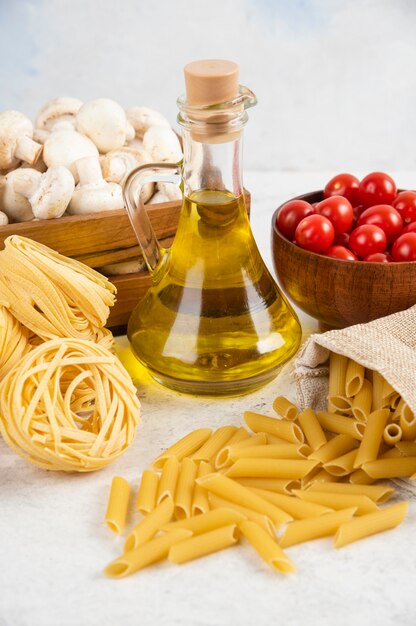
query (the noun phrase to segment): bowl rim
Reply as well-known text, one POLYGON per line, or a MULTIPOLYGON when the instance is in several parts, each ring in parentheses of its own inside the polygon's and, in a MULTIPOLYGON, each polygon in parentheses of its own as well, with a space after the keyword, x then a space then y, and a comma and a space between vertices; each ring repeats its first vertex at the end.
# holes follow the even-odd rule
MULTIPOLYGON (((273 213, 272 218, 272 232, 292 247, 303 254, 316 256, 335 262, 351 264, 356 265, 357 261, 345 259, 341 259, 334 257, 330 257, 323 254, 307 250, 295 244, 284 236, 277 227, 277 215, 284 205, 293 200, 303 200, 308 202, 307 197, 319 194, 323 194, 324 190, 323 189, 319 189, 290 198, 278 206, 273 213)), ((396 266, 400 266, 404 267, 408 265, 413 266, 416 262, 416 261, 399 262, 391 261, 387 263, 358 260, 359 263, 365 263, 365 267, 366 265, 381 267, 396 266)))

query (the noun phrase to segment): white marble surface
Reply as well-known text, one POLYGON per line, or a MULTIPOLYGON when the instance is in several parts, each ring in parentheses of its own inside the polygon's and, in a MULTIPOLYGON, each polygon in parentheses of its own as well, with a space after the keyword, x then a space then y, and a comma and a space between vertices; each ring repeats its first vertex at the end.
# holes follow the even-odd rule
MULTIPOLYGON (((269 410, 274 397, 280 393, 294 396, 288 365, 276 380, 257 392, 243 398, 222 400, 192 398, 169 392, 144 378, 139 383, 139 394, 142 401, 143 419, 133 446, 117 463, 98 473, 86 475, 59 475, 33 468, 15 455, 0 440, 0 626, 207 626, 268 626, 272 624, 323 626, 368 626, 372 621, 379 626, 416 624, 416 606, 414 586, 416 578, 415 503, 411 504, 409 517, 399 529, 373 537, 338 551, 332 549, 330 538, 287 549, 299 572, 289 577, 278 576, 263 564, 246 544, 180 567, 162 563, 124 580, 108 580, 102 574, 103 566, 118 555, 123 541, 107 532, 102 521, 112 475, 122 474, 136 486, 141 472, 163 448, 195 427, 228 423, 240 424, 243 409, 269 410)), ((269 243, 270 217, 277 204, 295 194, 318 188, 328 177, 327 173, 311 174, 264 173, 248 172, 245 185, 252 191, 252 228, 266 261, 270 263, 269 243)), ((400 185, 414 187, 414 176, 403 173, 396 177, 400 185)), ((315 323, 301 316, 306 334, 315 328, 315 323)))

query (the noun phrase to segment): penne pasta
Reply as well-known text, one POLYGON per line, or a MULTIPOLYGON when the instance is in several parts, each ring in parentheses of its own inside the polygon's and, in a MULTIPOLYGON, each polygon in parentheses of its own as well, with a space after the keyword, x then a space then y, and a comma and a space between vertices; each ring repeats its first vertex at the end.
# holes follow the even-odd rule
POLYGON ((299 498, 305 502, 317 504, 330 509, 340 510, 348 508, 356 507, 356 515, 363 515, 378 510, 375 502, 365 495, 350 494, 346 493, 323 492, 307 490, 294 490, 294 494, 299 498))
POLYGON ((177 456, 172 456, 165 461, 159 481, 156 501, 158 505, 165 498, 170 496, 173 500, 174 499, 179 471, 179 462, 177 456))
POLYGON ((319 483, 336 482, 340 479, 336 476, 328 473, 325 469, 322 469, 317 472, 311 475, 307 475, 302 481, 302 487, 308 486, 312 484, 319 483))
POLYGON ((349 412, 352 411, 352 404, 351 400, 344 395, 337 396, 331 396, 327 406, 331 407, 331 412, 351 413, 349 412))
POLYGON ((317 465, 316 461, 304 459, 300 460, 289 459, 245 458, 247 459, 238 459, 231 467, 227 469, 226 475, 230 478, 243 477, 262 477, 292 479, 299 479, 308 474, 317 465))
POLYGON ((315 451, 327 443, 327 439, 323 430, 314 412, 310 409, 307 409, 298 414, 298 421, 308 444, 315 451))
POLYGON ((378 454, 378 459, 398 458, 402 456, 404 456, 396 447, 392 447, 382 454, 378 454))
POLYGON ((291 421, 295 420, 298 414, 298 410, 296 406, 286 398, 283 396, 278 396, 273 403, 273 408, 276 413, 282 417, 291 421))
POLYGON ((154 469, 162 469, 164 464, 168 458, 175 457, 180 461, 184 457, 189 456, 198 450, 209 438, 212 433, 212 429, 206 428, 202 428, 193 431, 185 436, 170 447, 154 460, 153 465, 154 469))
POLYGON ((383 379, 382 394, 382 404, 383 408, 386 407, 390 407, 392 402, 392 398, 395 397, 399 396, 399 395, 394 389, 390 383, 387 380, 383 379))
POLYGON ((356 439, 361 440, 364 432, 365 427, 363 423, 345 416, 337 415, 333 413, 318 411, 316 414, 318 420, 325 429, 331 432, 339 434, 345 434, 356 439))
POLYGON ((400 418, 399 421, 400 427, 402 431, 402 437, 404 441, 414 441, 416 438, 416 418, 411 411, 407 404, 402 407, 400 418))
POLYGON ((179 529, 151 540, 135 549, 122 555, 113 561, 104 569, 104 573, 108 576, 116 578, 120 578, 125 577, 145 567, 161 560, 167 556, 171 547, 176 543, 183 541, 187 538, 191 537, 192 533, 185 529, 179 529))
POLYGON ((279 419, 248 411, 244 412, 244 419, 246 423, 253 432, 264 432, 268 434, 274 435, 280 438, 293 443, 304 443, 304 436, 299 426, 291 421, 283 419, 279 419))
POLYGON ((398 424, 394 423, 389 423, 391 424, 386 425, 383 432, 383 439, 385 443, 391 446, 395 445, 397 443, 401 440, 402 436, 402 430, 398 424))
POLYGON ((357 455, 357 450, 355 449, 342 455, 325 464, 324 468, 328 473, 338 477, 345 476, 349 474, 353 471, 354 465, 355 460, 357 455))
POLYGON ((377 458, 385 427, 390 414, 389 409, 379 409, 374 411, 368 416, 362 440, 358 449, 354 464, 355 469, 359 468, 369 461, 373 461, 377 458))
POLYGON ((238 528, 235 524, 227 525, 197 536, 188 538, 180 542, 176 543, 170 548, 168 556, 169 561, 173 563, 180 564, 222 550, 231 546, 237 542, 239 534, 238 528))
POLYGON ((247 487, 257 488, 279 493, 290 495, 292 489, 299 488, 301 485, 300 480, 293 480, 273 478, 257 478, 249 477, 247 478, 238 478, 234 480, 240 484, 247 487))
POLYGON ((372 407, 372 411, 375 411, 379 409, 383 408, 383 389, 385 381, 382 375, 378 371, 373 371, 373 376, 372 380, 373 390, 372 407))
POLYGON ((367 417, 371 411, 372 403, 373 392, 372 385, 367 379, 364 378, 362 386, 358 394, 353 397, 352 402, 352 413, 355 418, 359 421, 365 422, 367 419, 367 417))
POLYGON ((348 478, 349 482, 353 484, 362 485, 370 485, 375 482, 375 479, 370 477, 362 468, 360 468, 351 473, 348 478))
POLYGON ((128 536, 125 542, 124 549, 125 553, 135 549, 140 545, 145 543, 151 539, 160 530, 162 526, 169 522, 172 518, 174 510, 174 501, 170 495, 163 499, 161 503, 140 521, 133 529, 128 536))
POLYGON ((277 444, 289 443, 288 442, 288 441, 279 437, 276 436, 269 433, 256 433, 259 434, 264 434, 266 437, 266 442, 264 442, 272 445, 277 444))
POLYGON ((376 460, 371 462, 365 463, 362 468, 371 478, 376 479, 388 478, 409 477, 416 472, 416 457, 403 457, 397 458, 376 460))
POLYGON ((175 503, 174 515, 176 519, 182 519, 191 517, 191 512, 195 481, 197 475, 198 467, 194 461, 189 457, 185 457, 181 462, 174 499, 175 503))
POLYGON ((213 510, 217 510, 219 508, 223 508, 230 509, 237 512, 244 518, 255 522, 263 528, 273 537, 275 537, 275 527, 270 518, 249 508, 241 506, 235 503, 226 500, 211 493, 209 495, 210 504, 213 510))
POLYGON ((190 458, 195 461, 201 461, 199 460, 210 461, 214 456, 213 462, 215 462, 215 457, 218 453, 227 443, 237 430, 237 427, 233 426, 225 426, 216 430, 204 444, 201 448, 192 454, 190 458))
POLYGON ((408 502, 399 502, 383 509, 362 516, 342 524, 337 531, 334 541, 334 547, 339 548, 365 537, 396 527, 403 521, 407 514, 408 508, 408 502))
POLYGON ((292 519, 289 515, 263 498, 254 493, 249 489, 239 484, 226 476, 213 474, 208 475, 197 479, 197 482, 213 494, 242 506, 252 509, 269 517, 275 525, 286 523, 292 519))
MULTIPOLYGON (((194 487, 192 506, 192 516, 207 513, 209 510, 209 503, 207 494, 206 490, 196 483, 195 482, 194 487)), ((211 464, 205 461, 201 461, 198 468, 197 475, 198 478, 213 472, 213 469, 211 464)))
POLYGON ((311 452, 311 449, 305 444, 295 444, 286 442, 287 443, 280 444, 262 445, 236 448, 232 447, 230 451, 230 457, 233 462, 241 458, 251 458, 300 459, 306 459, 311 452))
POLYGON ((169 532, 178 528, 184 528, 193 532, 193 536, 199 535, 218 528, 232 524, 237 524, 247 519, 248 518, 236 509, 234 509, 223 507, 219 507, 204 514, 192 517, 187 519, 171 522, 164 525, 161 530, 169 532))
POLYGON ((107 508, 105 516, 105 521, 108 528, 113 532, 120 535, 123 531, 125 526, 128 510, 130 495, 130 485, 125 479, 119 476, 115 476, 112 480, 107 508))
POLYGON ((305 519, 322 515, 329 512, 333 509, 310 502, 303 502, 295 497, 282 494, 273 493, 260 489, 253 488, 254 492, 263 497, 272 503, 285 511, 295 519, 305 519))
POLYGON ((348 358, 331 351, 329 361, 329 376, 328 399, 328 410, 330 410, 334 407, 333 400, 345 394, 346 375, 348 363, 348 358))
POLYGON ((157 473, 149 469, 145 469, 142 474, 141 482, 138 493, 136 506, 137 510, 143 514, 151 512, 154 508, 156 503, 156 499, 159 481, 159 477, 157 473))
POLYGON ((401 397, 399 401, 393 414, 392 419, 394 421, 399 421, 404 409, 406 405, 406 403, 402 397, 401 397))
POLYGON ((402 457, 403 456, 415 456, 416 458, 416 442, 406 441, 401 441, 397 443, 396 442, 395 446, 399 451, 402 457))
POLYGON ((258 433, 253 436, 235 443, 231 443, 231 440, 219 451, 216 457, 215 462, 215 468, 219 469, 228 465, 231 464, 231 457, 230 459, 231 447, 234 450, 238 450, 247 447, 255 446, 260 445, 264 445, 269 442, 265 433, 258 433))
POLYGON ((345 483, 339 483, 335 484, 327 483, 315 483, 308 488, 308 492, 324 492, 357 495, 364 495, 377 503, 385 503, 394 493, 394 489, 385 485, 364 485, 345 483))
POLYGON ((280 546, 283 548, 315 539, 325 537, 334 534, 342 524, 349 521, 357 509, 353 507, 326 514, 318 517, 295 521, 287 525, 284 532, 279 541, 280 546))
POLYGON ((356 439, 347 434, 341 434, 336 436, 321 447, 309 455, 309 459, 317 461, 323 464, 327 463, 356 448, 358 444, 356 439))
POLYGON ((243 535, 267 564, 274 569, 285 574, 293 572, 297 570, 292 562, 279 546, 262 527, 258 526, 255 522, 249 521, 244 521, 239 524, 239 529, 243 535))
POLYGON ((398 406, 401 399, 401 398, 400 394, 396 392, 390 396, 390 407, 394 412, 398 406))
POLYGON ((364 367, 360 364, 350 359, 347 366, 346 373, 346 382, 345 391, 347 398, 355 397, 360 391, 362 387, 364 380, 364 367))

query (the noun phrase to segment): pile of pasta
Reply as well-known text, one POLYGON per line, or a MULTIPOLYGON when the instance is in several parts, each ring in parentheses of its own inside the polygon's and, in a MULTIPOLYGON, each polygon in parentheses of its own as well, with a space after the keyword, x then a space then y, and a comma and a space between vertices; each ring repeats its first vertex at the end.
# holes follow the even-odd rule
POLYGON ((80 262, 67 258, 32 240, 14 235, 5 240, 5 248, 0 254, 0 431, 4 439, 20 456, 44 469, 63 471, 94 471, 113 461, 132 443, 139 420, 140 404, 129 375, 112 351, 113 335, 104 327, 115 298, 115 287, 106 278, 80 262))
MULTIPOLYGON (((213 432, 206 427, 193 431, 162 453, 143 474, 137 497, 137 509, 143 517, 127 536, 123 554, 110 563, 104 570, 109 577, 124 577, 165 558, 174 563, 182 563, 233 545, 243 536, 272 568, 285 574, 295 571, 295 566, 284 550, 296 544, 334 534, 334 547, 339 548, 362 538, 398 526, 406 516, 408 503, 404 501, 380 508, 394 493, 394 488, 384 484, 375 484, 377 479, 408 476, 416 477, 416 451, 414 422, 405 403, 377 372, 367 371, 354 362, 334 354, 330 361, 328 411, 298 410, 294 404, 281 395, 272 405, 279 418, 248 411, 244 414, 245 427, 224 426, 213 432)), ((130 486, 123 477, 114 477, 105 518, 108 528, 119 535, 124 531, 130 496, 130 486)))

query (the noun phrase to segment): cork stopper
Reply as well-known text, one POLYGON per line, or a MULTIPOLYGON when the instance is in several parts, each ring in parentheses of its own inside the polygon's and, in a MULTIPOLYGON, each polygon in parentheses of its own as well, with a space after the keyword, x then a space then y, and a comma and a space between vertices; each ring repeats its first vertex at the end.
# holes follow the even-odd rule
POLYGON ((237 97, 238 93, 239 77, 239 65, 232 61, 212 59, 214 60, 201 60, 192 62, 186 65, 184 69, 187 99, 189 105, 194 106, 208 106, 223 102, 227 102, 237 97))

